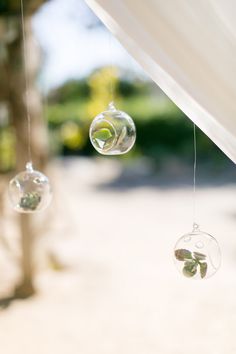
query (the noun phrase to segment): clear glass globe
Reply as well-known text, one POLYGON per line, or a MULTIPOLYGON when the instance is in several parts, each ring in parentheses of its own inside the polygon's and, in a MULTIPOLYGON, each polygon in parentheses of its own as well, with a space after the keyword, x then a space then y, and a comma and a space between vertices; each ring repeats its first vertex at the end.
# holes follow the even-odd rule
POLYGON ((214 237, 204 232, 200 231, 198 225, 194 224, 193 231, 189 233, 182 236, 177 242, 174 249, 174 259, 176 266, 180 273, 188 278, 195 279, 205 279, 210 277, 216 273, 220 266, 221 262, 221 254, 220 249, 218 243, 214 237))
POLYGON ((89 133, 91 142, 95 149, 100 153, 106 155, 118 155, 127 153, 133 146, 135 142, 136 138, 136 131, 134 123, 132 119, 129 115, 122 111, 116 109, 112 101, 109 105, 107 110, 101 113, 95 117, 91 124, 89 133))
POLYGON ((10 200, 14 209, 18 212, 23 213, 32 213, 44 210, 50 203, 52 198, 52 193, 50 184, 48 179, 45 175, 38 171, 34 170, 32 165, 30 162, 26 164, 26 170, 18 174, 10 181, 9 186, 9 194, 10 200))

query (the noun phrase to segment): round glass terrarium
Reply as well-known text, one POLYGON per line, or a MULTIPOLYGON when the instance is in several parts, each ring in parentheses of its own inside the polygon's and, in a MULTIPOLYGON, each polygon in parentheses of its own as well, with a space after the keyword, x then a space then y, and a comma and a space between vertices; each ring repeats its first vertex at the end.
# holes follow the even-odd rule
POLYGON ((18 174, 10 181, 9 186, 9 192, 10 200, 14 209, 18 212, 23 213, 32 213, 44 210, 50 203, 52 198, 52 193, 50 184, 48 179, 45 175, 38 171, 34 170, 32 165, 29 161, 26 165, 26 170, 18 174))
POLYGON ((205 279, 210 277, 216 273, 220 266, 221 262, 221 254, 220 249, 218 243, 214 237, 204 232, 200 231, 198 224, 194 224, 193 230, 189 233, 182 236, 177 242, 174 249, 174 259, 176 266, 180 273, 186 277, 193 279, 205 279))
POLYGON ((131 117, 126 113, 122 111, 116 109, 112 101, 109 105, 107 110, 101 113, 95 117, 91 124, 89 133, 91 142, 95 149, 100 153, 104 155, 118 155, 127 153, 133 146, 135 142, 136 138, 136 131, 134 123, 131 117))

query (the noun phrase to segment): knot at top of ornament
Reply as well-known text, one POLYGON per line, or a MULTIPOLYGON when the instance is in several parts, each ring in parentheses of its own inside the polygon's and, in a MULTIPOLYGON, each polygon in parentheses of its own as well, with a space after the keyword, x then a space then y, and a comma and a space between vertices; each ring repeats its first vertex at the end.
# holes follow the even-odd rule
POLYGON ((116 111, 117 110, 115 106, 113 101, 111 101, 108 105, 108 111, 116 111))
POLYGON ((31 172, 33 172, 33 166, 31 161, 29 162, 27 162, 26 165, 26 171, 31 172))
POLYGON ((193 224, 193 231, 191 232, 196 232, 200 231, 200 227, 199 226, 195 221, 193 224))

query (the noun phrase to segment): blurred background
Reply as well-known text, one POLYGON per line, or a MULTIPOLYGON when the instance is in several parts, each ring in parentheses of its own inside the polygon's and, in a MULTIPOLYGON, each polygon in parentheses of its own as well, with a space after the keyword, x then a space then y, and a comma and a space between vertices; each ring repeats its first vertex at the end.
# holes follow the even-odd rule
POLYGON ((4 354, 27 353, 31 354, 62 353, 102 354, 141 353, 183 354, 188 353, 235 353, 234 330, 236 322, 236 305, 234 293, 236 288, 236 255, 235 236, 236 214, 234 193, 236 172, 233 164, 201 131, 197 129, 197 219, 202 229, 216 237, 221 247, 223 260, 220 271, 211 279, 204 281, 193 281, 183 278, 176 270, 173 263, 173 248, 178 238, 192 229, 193 190, 193 124, 147 76, 89 9, 83 0, 25 0, 26 56, 26 69, 29 80, 29 107, 32 120, 32 132, 31 137, 34 167, 50 177, 54 195, 52 204, 45 212, 35 215, 18 215, 10 208, 7 191, 9 180, 18 172, 25 169, 27 158, 27 130, 24 71, 22 51, 22 31, 20 17, 20 1, 0 0, 0 309, 0 341, 4 354), (106 108, 111 99, 110 85, 114 86, 116 106, 133 117, 137 130, 136 146, 126 155, 119 157, 106 157, 99 155, 91 146, 88 135, 90 123, 95 116, 106 108))

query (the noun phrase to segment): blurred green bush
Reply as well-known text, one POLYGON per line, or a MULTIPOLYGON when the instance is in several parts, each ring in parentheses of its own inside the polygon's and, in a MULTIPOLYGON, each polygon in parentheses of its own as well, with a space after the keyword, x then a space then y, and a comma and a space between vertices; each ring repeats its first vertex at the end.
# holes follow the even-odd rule
MULTIPOLYGON (((92 120, 97 114, 106 109, 111 97, 111 83, 114 90, 116 107, 128 113, 134 119, 137 130, 137 138, 135 146, 127 155, 119 157, 123 161, 146 156, 158 165, 174 158, 185 163, 193 163, 193 124, 161 91, 156 85, 148 81, 137 80, 127 75, 118 80, 118 70, 105 67, 97 71, 85 80, 70 81, 49 93, 45 116, 49 129, 50 149, 52 155, 68 156, 73 155, 83 155, 88 156, 97 155, 89 140, 89 127, 92 120)), ((223 168, 230 162, 221 151, 201 131, 197 129, 197 141, 198 159, 215 168, 223 168)), ((12 127, 7 124, 0 125, 0 172, 10 171, 15 165, 15 135, 12 127)))
MULTIPOLYGON (((117 73, 113 74, 113 85, 115 87, 116 101, 118 108, 125 111, 134 119, 137 130, 137 138, 135 149, 128 154, 128 158, 140 156, 146 156, 158 163, 169 157, 173 157, 192 163, 193 153, 193 123, 151 82, 123 78, 118 81, 117 73)), ((91 76, 88 80, 70 81, 50 94, 47 116, 50 133, 51 148, 54 153, 65 155, 96 155, 89 141, 88 132, 92 118, 107 106, 110 98, 109 87, 109 82, 111 75, 108 68, 103 68, 91 76)), ((198 158, 207 161, 222 163, 227 159, 212 142, 198 129, 197 138, 198 158)))
POLYGON ((15 138, 14 131, 12 127, 7 125, 8 126, 3 125, 5 126, 0 126, 0 172, 7 172, 13 169, 15 165, 15 157, 16 159, 15 152, 15 138))

